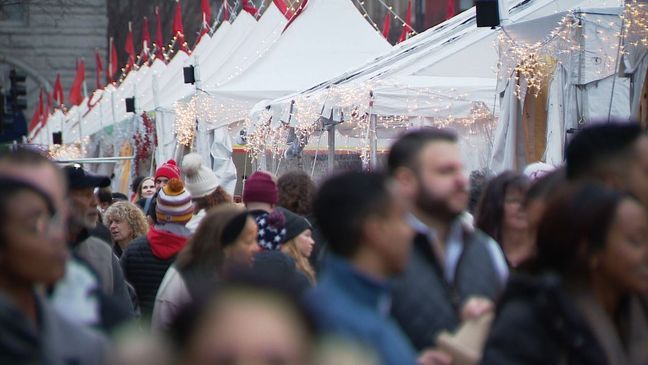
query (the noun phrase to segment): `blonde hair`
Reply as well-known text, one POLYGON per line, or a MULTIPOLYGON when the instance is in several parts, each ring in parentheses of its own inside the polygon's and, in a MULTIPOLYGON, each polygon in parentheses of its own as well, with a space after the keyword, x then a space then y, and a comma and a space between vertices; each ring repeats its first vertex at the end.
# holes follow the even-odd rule
POLYGON ((299 270, 304 273, 312 284, 316 284, 316 274, 307 257, 302 254, 299 250, 296 243, 296 237, 290 240, 283 243, 283 247, 286 247, 287 251, 286 253, 295 260, 296 265, 299 270))
POLYGON ((132 236, 131 239, 144 235, 148 232, 149 228, 148 223, 144 214, 139 207, 127 201, 119 201, 109 206, 104 215, 104 223, 106 226, 110 226, 110 222, 116 220, 122 220, 128 223, 132 232, 132 236))

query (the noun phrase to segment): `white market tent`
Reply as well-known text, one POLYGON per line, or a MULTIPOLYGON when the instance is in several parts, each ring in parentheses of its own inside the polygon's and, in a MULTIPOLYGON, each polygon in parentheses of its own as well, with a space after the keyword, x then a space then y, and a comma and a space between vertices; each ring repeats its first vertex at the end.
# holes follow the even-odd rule
MULTIPOLYGON (((638 116, 639 96, 643 90, 646 71, 646 46, 633 46, 620 53, 619 46, 646 37, 646 30, 628 28, 622 43, 620 40, 623 8, 622 3, 589 1, 582 4, 582 8, 515 25, 508 28, 507 38, 503 45, 502 61, 507 72, 501 74, 498 87, 502 101, 502 111, 496 134, 495 145, 490 163, 493 170, 522 169, 526 164, 542 160, 550 164, 559 165, 563 162, 563 154, 568 134, 576 130, 583 124, 611 119, 623 121, 638 116), (536 65, 547 77, 541 78, 531 73, 514 77, 524 60, 518 57, 511 57, 512 51, 525 49, 539 61, 536 65)), ((625 22, 632 22, 632 6, 625 14, 625 22)), ((646 17, 644 8, 633 16, 646 17)))
POLYGON ((209 74, 202 77, 204 89, 208 90, 217 87, 223 83, 239 75, 250 67, 250 65, 264 55, 267 51, 279 38, 288 21, 280 12, 272 1, 259 20, 257 25, 251 33, 244 39, 240 41, 237 47, 215 72, 209 74))
POLYGON ((225 125, 245 119, 254 105, 264 99, 270 99, 289 94, 326 80, 349 69, 362 64, 389 50, 391 46, 360 14, 351 1, 345 0, 311 0, 300 16, 296 18, 264 56, 256 61, 243 73, 215 89, 208 90, 210 107, 217 111, 212 117, 200 120, 215 127, 225 125))
MULTIPOLYGON (((345 124, 352 121, 348 116, 353 113, 400 117, 385 120, 385 128, 377 130, 377 135, 394 136, 393 128, 424 124, 434 124, 444 126, 461 126, 496 113, 496 72, 498 56, 494 45, 499 32, 486 28, 477 28, 475 22, 475 10, 473 8, 427 31, 412 38, 375 60, 310 89, 271 101, 259 103, 254 109, 257 113, 269 105, 273 120, 288 122, 292 125, 309 125, 321 116, 338 122, 346 118, 345 124), (374 98, 370 108, 370 90, 374 98)), ((577 6, 582 1, 533 0, 529 1, 517 1, 510 6, 509 18, 513 23, 540 17, 577 6)), ((489 154, 485 147, 492 142, 478 139, 471 144, 478 144, 471 168, 483 167, 489 162, 483 157, 489 154)), ((346 131, 358 132, 358 127, 346 126, 346 131)), ((364 123, 364 128, 369 128, 370 123, 364 123)))
MULTIPOLYGON (((209 89, 210 85, 218 84, 224 80, 230 79, 246 71, 249 66, 266 52, 278 39, 288 20, 280 12, 272 2, 256 24, 251 32, 246 32, 243 39, 231 39, 230 46, 219 51, 225 55, 219 60, 217 67, 212 67, 209 72, 204 72, 201 68, 198 79, 201 89, 209 89)), ((198 122, 198 130, 194 143, 194 148, 203 158, 205 164, 211 167, 227 191, 233 193, 236 182, 236 169, 232 160, 233 148, 227 125, 209 131, 204 123, 200 123, 201 117, 197 116, 198 122)), ((237 19, 234 26, 240 21, 252 22, 252 17, 246 12, 242 12, 237 19)), ((177 103, 191 103, 191 98, 185 98, 177 103)), ((215 65, 214 59, 209 59, 210 64, 215 65)))
MULTIPOLYGON (((216 32, 209 43, 201 40, 187 63, 195 66, 196 83, 188 93, 175 93, 173 98, 165 99, 166 104, 157 109, 158 127, 158 134, 167 142, 164 149, 158 148, 158 161, 164 161, 175 156, 177 141, 173 138, 176 121, 176 103, 190 100, 202 87, 203 81, 222 69, 223 65, 257 27, 257 21, 248 12, 241 12, 232 24, 225 22, 216 32), (207 45, 200 48, 203 44, 207 45)), ((197 133, 195 142, 207 166, 214 168, 221 184, 228 192, 233 193, 236 181, 236 170, 231 159, 231 147, 228 155, 224 150, 218 155, 227 157, 213 161, 208 150, 215 135, 208 135, 201 130, 197 133)))

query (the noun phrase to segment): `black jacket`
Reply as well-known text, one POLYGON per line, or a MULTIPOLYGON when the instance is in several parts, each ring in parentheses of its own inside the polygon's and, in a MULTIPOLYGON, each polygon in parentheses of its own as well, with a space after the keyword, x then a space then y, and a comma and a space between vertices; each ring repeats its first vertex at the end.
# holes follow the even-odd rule
POLYGON ((546 274, 535 277, 530 275, 518 274, 511 278, 500 303, 484 350, 481 365, 540 365, 548 364, 581 365, 607 365, 606 356, 581 315, 562 287, 559 279, 556 275, 546 274))
POLYGON ((459 312, 465 300, 472 296, 480 296, 495 300, 502 290, 501 280, 498 276, 492 256, 487 246, 489 238, 480 231, 472 232, 464 231, 464 248, 457 265, 453 284, 448 283, 444 275, 442 267, 438 262, 425 235, 419 234, 415 236, 413 249, 405 273, 394 282, 392 314, 417 350, 434 347, 439 333, 444 330, 454 331, 460 323, 459 312))
POLYGON ((166 272, 175 259, 175 255, 165 260, 155 257, 146 236, 142 236, 132 241, 127 248, 120 261, 126 280, 134 287, 142 313, 143 319, 150 320, 158 289, 166 272))

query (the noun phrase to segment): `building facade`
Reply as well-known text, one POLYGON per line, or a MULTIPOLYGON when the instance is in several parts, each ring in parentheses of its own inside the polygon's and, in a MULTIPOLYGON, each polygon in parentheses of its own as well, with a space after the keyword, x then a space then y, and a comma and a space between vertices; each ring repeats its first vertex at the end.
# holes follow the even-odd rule
POLYGON ((108 22, 106 0, 52 0, 30 1, 0 0, 0 86, 4 94, 9 91, 9 72, 13 69, 27 75, 27 109, 23 112, 28 122, 38 102, 40 87, 49 89, 53 87, 58 72, 60 74, 66 100, 76 72, 76 60, 80 57, 84 59, 88 92, 95 89, 95 48, 105 58, 107 46, 107 26, 108 22))

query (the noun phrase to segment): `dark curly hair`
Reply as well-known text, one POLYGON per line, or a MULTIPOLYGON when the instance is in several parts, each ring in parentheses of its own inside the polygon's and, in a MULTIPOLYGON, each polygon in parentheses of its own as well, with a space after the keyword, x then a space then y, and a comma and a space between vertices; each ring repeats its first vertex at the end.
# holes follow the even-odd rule
POLYGON ((312 211, 312 201, 316 191, 315 184, 308 174, 300 170, 296 170, 287 172, 280 177, 277 182, 278 196, 278 205, 287 209, 297 214, 304 216, 310 215, 312 211))

